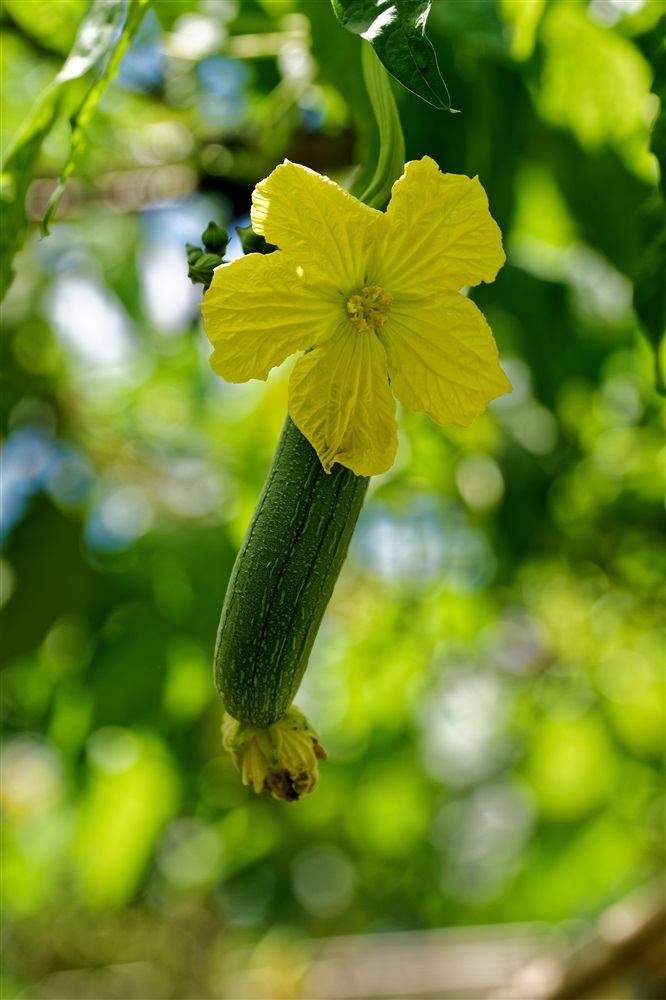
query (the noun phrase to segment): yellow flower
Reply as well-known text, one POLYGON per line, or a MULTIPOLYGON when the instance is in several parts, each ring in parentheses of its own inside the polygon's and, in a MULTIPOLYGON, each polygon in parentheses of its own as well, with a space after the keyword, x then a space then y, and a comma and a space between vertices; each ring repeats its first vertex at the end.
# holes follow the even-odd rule
POLYGON ((254 230, 281 249, 269 255, 252 254, 217 268, 202 307, 205 328, 214 348, 211 367, 230 383, 265 377, 295 351, 308 351, 296 364, 289 384, 289 411, 294 422, 315 449, 327 473, 336 461, 363 476, 379 474, 391 467, 398 446, 394 395, 408 409, 425 412, 441 424, 468 426, 490 400, 512 389, 500 366, 492 333, 478 307, 459 292, 462 286, 493 280, 505 260, 499 229, 489 213, 487 197, 477 178, 442 173, 432 158, 406 163, 404 175, 395 183, 386 213, 365 206, 330 180, 305 167, 285 160, 254 190, 251 217, 254 230))

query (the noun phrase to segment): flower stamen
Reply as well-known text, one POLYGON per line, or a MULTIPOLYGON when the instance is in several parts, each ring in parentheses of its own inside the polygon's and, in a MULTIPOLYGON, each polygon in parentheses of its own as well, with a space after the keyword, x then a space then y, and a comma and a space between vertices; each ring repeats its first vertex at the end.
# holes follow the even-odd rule
POLYGON ((363 332, 381 327, 386 323, 394 297, 379 286, 368 286, 363 288, 361 294, 353 294, 347 302, 346 309, 352 323, 358 332, 363 332))

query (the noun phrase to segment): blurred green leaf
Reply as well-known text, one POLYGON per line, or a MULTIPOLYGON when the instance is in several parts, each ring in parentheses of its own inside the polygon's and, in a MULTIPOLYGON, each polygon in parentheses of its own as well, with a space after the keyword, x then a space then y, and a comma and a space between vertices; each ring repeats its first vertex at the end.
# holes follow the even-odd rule
POLYGON ((24 206, 26 194, 33 177, 35 167, 44 139, 51 129, 59 113, 62 96, 63 85, 56 82, 46 93, 12 144, 2 165, 0 199, 0 301, 4 297, 13 279, 12 263, 14 256, 23 244, 27 228, 24 206))
POLYGON ((68 79, 68 73, 75 72, 79 61, 86 61, 85 51, 80 51, 89 39, 97 36, 96 79, 71 119, 72 133, 68 160, 60 176, 58 184, 50 199, 42 224, 43 233, 48 236, 50 223, 56 211, 68 180, 73 173, 78 159, 88 143, 88 126, 101 97, 108 84, 115 78, 124 54, 140 26, 151 0, 97 0, 86 20, 85 31, 83 25, 71 54, 59 76, 68 79))
POLYGON ((616 758, 607 731, 597 716, 590 714, 571 719, 564 714, 567 708, 572 715, 576 707, 559 705, 563 718, 546 717, 542 719, 538 731, 534 734, 529 765, 529 777, 544 815, 562 821, 571 821, 589 813, 612 793, 615 780, 616 758))
POLYGON ((654 76, 651 90, 660 100, 660 111, 653 125, 650 148, 658 160, 660 167, 660 183, 662 194, 666 198, 666 44, 664 40, 666 29, 666 15, 660 23, 662 42, 655 56, 653 56, 654 76))
MULTIPOLYGON (((652 86, 652 92, 656 94, 660 103, 660 111, 653 125, 651 143, 650 148, 657 158, 660 166, 660 185, 662 193, 666 198, 666 43, 665 41, 656 60, 655 75, 652 86)), ((666 17, 663 22, 666 28, 666 17)))
POLYGON ((343 25, 351 32, 360 35, 370 43, 386 68, 404 86, 428 103, 439 109, 451 111, 450 95, 440 73, 434 48, 425 34, 425 27, 431 6, 431 0, 343 0, 332 0, 335 13, 343 25))
POLYGON ((152 0, 151 6, 164 29, 171 30, 175 21, 180 17, 191 13, 193 5, 191 0, 152 0))
MULTIPOLYGON (((496 0, 466 0, 462 3, 445 1, 433 4, 430 26, 433 35, 436 27, 458 43, 463 43, 477 50, 501 57, 507 54, 507 31, 500 14, 500 7, 496 0)), ((520 3, 521 11, 520 19, 523 25, 533 19, 535 12, 529 10, 534 0, 528 0, 528 3, 520 3)), ((514 22, 514 42, 516 35, 516 26, 514 22)), ((506 17, 506 7, 501 10, 506 17)))
MULTIPOLYGON (((547 0, 500 0, 499 7, 503 18, 511 29, 511 54, 514 59, 521 61, 530 57, 534 49, 536 35, 540 20, 545 10, 547 0)), ((468 7, 469 4, 456 6, 468 7)))
POLYGON ((146 737, 115 726, 96 729, 88 743, 90 777, 86 797, 82 803, 78 830, 72 846, 72 859, 76 874, 77 888, 81 898, 92 907, 111 908, 124 904, 133 896, 164 824, 176 807, 180 790, 173 764, 160 740, 153 736, 146 737))
POLYGON ((73 112, 71 150, 59 184, 50 201, 43 224, 45 233, 62 194, 67 179, 73 172, 76 158, 85 146, 87 126, 104 89, 117 71, 119 63, 148 6, 148 0, 98 0, 81 23, 70 54, 54 81, 38 102, 10 145, 3 159, 0 198, 0 250, 2 261, 0 272, 0 299, 4 298, 13 278, 12 263, 14 256, 23 244, 27 227, 24 205, 28 188, 32 180, 43 142, 63 110, 77 99, 79 81, 91 75, 86 95, 73 112))
POLYGON ((660 110, 653 126, 650 148, 659 162, 660 174, 660 190, 647 200, 641 211, 641 226, 645 249, 639 261, 634 288, 634 306, 645 329, 655 352, 656 383, 659 392, 666 395, 666 380, 659 355, 660 348, 666 335, 666 224, 666 106, 666 43, 662 43, 661 48, 655 59, 655 76, 652 87, 660 102, 660 110))
MULTIPOLYGON (((649 87, 664 34, 648 4, 607 27, 590 19, 586 3, 433 2, 427 27, 453 93, 464 95, 465 111, 438 128, 430 106, 390 80, 405 135, 407 160, 430 154, 448 171, 480 176, 509 258, 497 281, 470 292, 487 317, 515 391, 466 429, 441 427, 422 414, 398 410, 401 446, 395 467, 373 487, 298 698, 330 751, 316 794, 290 810, 245 788, 220 742, 220 706, 210 678, 215 629, 235 554, 262 485, 287 406, 289 363, 265 382, 230 386, 211 374, 198 317, 199 291, 187 281, 184 244, 201 257, 201 234, 211 218, 231 227, 246 219, 253 186, 286 156, 363 193, 379 159, 379 134, 361 71, 362 38, 344 29, 321 0, 163 0, 128 55, 123 80, 98 106, 63 216, 51 239, 27 245, 3 313, 3 554, 0 565, 4 660, 2 812, 8 996, 241 996, 249 973, 264 996, 293 995, 292 979, 275 982, 269 939, 288 923, 302 939, 292 970, 306 961, 310 938, 435 927, 536 920, 587 920, 659 870, 663 837, 663 681, 661 412, 648 344, 637 333, 630 288, 641 253, 660 233, 655 173, 637 173, 634 140, 647 152, 649 119, 658 109, 649 87), (348 857, 353 878, 346 910, 326 917, 302 900, 304 862, 348 857), (555 120, 541 102, 544 70, 553 100, 575 72, 581 100, 555 120)), ((21 1, 1 20, 4 136, 11 136, 57 68, 31 19, 70 7, 21 1)), ((67 121, 89 89, 94 67, 62 94, 58 120, 42 147, 30 213, 43 211, 47 183, 68 157, 67 121)), ((240 230, 246 251, 268 248, 240 230)))
POLYGON ((541 117, 554 125, 570 129, 585 151, 598 152, 607 145, 616 149, 636 176, 650 178, 651 168, 648 146, 649 134, 641 111, 650 88, 651 68, 644 56, 628 39, 596 23, 589 17, 583 4, 566 3, 549 5, 540 28, 543 57, 540 86, 537 101, 541 117))
POLYGON ((659 351, 666 332, 666 226, 666 207, 660 194, 656 193, 643 208, 642 215, 643 227, 645 234, 645 249, 639 261, 634 288, 634 307, 647 333, 656 355, 656 374, 658 390, 666 395, 666 387, 659 357, 659 351))
POLYGON ((79 26, 90 6, 88 0, 31 0, 26 5, 25 0, 4 0, 3 5, 4 9, 25 34, 42 46, 64 56, 72 46, 79 26))

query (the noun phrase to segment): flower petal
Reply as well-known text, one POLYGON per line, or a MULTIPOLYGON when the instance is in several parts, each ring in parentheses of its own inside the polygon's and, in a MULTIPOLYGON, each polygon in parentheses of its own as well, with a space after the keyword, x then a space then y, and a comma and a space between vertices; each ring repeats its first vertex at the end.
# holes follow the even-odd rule
POLYGON ((435 161, 426 156, 422 160, 406 163, 404 175, 393 185, 391 200, 386 213, 387 229, 380 284, 394 295, 407 297, 429 295, 433 289, 459 290, 463 285, 475 285, 482 281, 492 282, 505 260, 499 228, 489 213, 487 196, 478 179, 461 175, 441 173, 435 161))
POLYGON ((289 253, 304 267, 309 280, 324 281, 348 294, 364 283, 367 251, 373 246, 376 224, 383 221, 383 214, 363 204, 329 179, 303 166, 287 160, 255 187, 251 214, 252 226, 256 232, 289 253))
POLYGON ((483 411, 489 401, 511 390, 511 385, 499 365, 497 348, 491 332, 482 314, 472 301, 456 293, 439 297, 437 302, 414 311, 398 306, 392 310, 389 322, 378 333, 386 350, 393 391, 398 399, 409 409, 427 413, 440 424, 467 426, 483 411))
POLYGON ((210 363, 216 372, 230 382, 244 382, 251 378, 266 379, 270 370, 298 350, 304 350, 331 336, 335 329, 342 308, 339 297, 335 299, 304 281, 302 270, 288 254, 277 251, 268 255, 252 254, 217 268, 201 307, 205 330, 214 348, 210 363))
POLYGON ((397 447, 397 430, 395 418, 395 403, 389 388, 385 350, 372 332, 358 333, 346 319, 340 326, 334 338, 299 359, 291 376, 289 388, 289 411, 295 423, 316 450, 327 473, 337 461, 358 475, 369 476, 387 471, 393 463, 397 447))

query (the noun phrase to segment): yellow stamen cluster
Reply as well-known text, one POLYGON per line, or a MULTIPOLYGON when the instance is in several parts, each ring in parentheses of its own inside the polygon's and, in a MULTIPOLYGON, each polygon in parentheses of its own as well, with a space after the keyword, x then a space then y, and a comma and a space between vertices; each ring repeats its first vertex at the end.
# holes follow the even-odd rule
POLYGON ((393 296, 379 286, 368 286, 363 288, 361 294, 353 294, 347 302, 346 308, 352 323, 359 332, 363 332, 381 327, 385 324, 393 301, 393 296))

